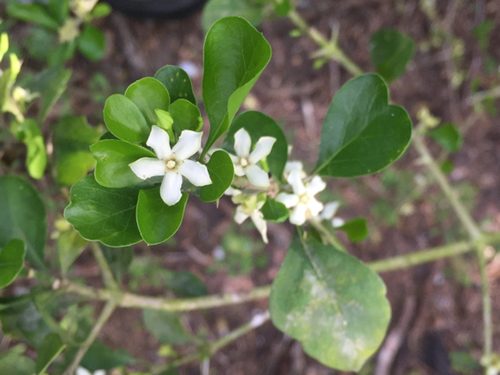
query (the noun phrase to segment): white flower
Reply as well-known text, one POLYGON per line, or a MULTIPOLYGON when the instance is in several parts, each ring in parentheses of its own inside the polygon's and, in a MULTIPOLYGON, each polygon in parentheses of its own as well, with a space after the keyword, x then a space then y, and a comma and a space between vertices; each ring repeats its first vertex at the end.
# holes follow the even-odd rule
POLYGON ((303 168, 302 162, 298 161, 287 161, 285 165, 284 171, 283 173, 285 178, 288 178, 289 174, 294 170, 296 170, 300 171, 300 175, 302 179, 306 177, 305 171, 304 173, 303 168))
POLYGON ((224 194, 233 196, 233 203, 238 204, 234 218, 235 222, 239 224, 243 223, 249 216, 262 236, 264 243, 268 243, 267 232, 267 225, 260 210, 264 204, 267 196, 263 193, 256 195, 244 195, 239 189, 230 188, 224 194))
POLYGON ((276 197, 276 201, 283 203, 288 208, 294 208, 292 213, 289 219, 292 224, 301 225, 309 218, 318 216, 323 209, 323 204, 314 198, 315 195, 326 188, 326 184, 319 176, 315 176, 311 181, 311 182, 304 186, 301 177, 301 170, 295 169, 290 172, 287 180, 293 188, 293 194, 281 193, 276 197))
POLYGON ((340 218, 334 217, 340 205, 341 204, 337 201, 333 201, 325 205, 324 209, 322 210, 320 214, 320 218, 323 220, 331 220, 332 222, 332 226, 335 228, 341 227, 345 224, 344 220, 340 218))
POLYGON ((237 156, 229 154, 233 162, 235 175, 240 176, 246 176, 251 184, 257 187, 268 188, 270 185, 268 174, 257 165, 259 161, 268 156, 276 140, 276 138, 266 136, 259 139, 254 149, 250 154, 251 144, 251 138, 249 134, 245 129, 242 128, 235 133, 234 138, 235 142, 234 147, 237 156))
POLYGON ((84 368, 82 367, 78 367, 76 371, 75 375, 106 375, 106 374, 105 370, 98 370, 93 373, 92 373, 84 368))
POLYGON ((201 143, 202 133, 188 130, 182 131, 178 141, 172 149, 170 146, 170 141, 168 133, 164 130, 158 127, 153 125, 148 139, 146 144, 154 150, 158 158, 154 158, 144 157, 128 165, 139 178, 144 179, 156 176, 164 176, 160 188, 160 194, 163 201, 169 206, 177 204, 182 196, 181 190, 182 180, 182 176, 186 177, 194 186, 204 186, 212 183, 211 179, 206 166, 192 160, 186 159, 195 154, 201 147, 201 143))

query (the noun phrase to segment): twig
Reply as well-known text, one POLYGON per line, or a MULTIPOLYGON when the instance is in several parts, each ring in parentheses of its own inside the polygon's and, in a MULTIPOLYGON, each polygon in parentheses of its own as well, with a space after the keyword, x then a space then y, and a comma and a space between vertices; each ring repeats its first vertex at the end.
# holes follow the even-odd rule
POLYGON ((114 289, 119 289, 119 285, 115 280, 113 276, 112 272, 106 259, 98 243, 96 242, 90 242, 91 249, 101 271, 104 283, 107 288, 114 289))
POLYGON ((112 314, 116 307, 116 300, 110 300, 105 304, 104 308, 87 338, 81 346, 73 359, 68 367, 62 375, 74 375, 75 372, 81 361, 86 353, 97 337, 100 331, 109 318, 112 314))

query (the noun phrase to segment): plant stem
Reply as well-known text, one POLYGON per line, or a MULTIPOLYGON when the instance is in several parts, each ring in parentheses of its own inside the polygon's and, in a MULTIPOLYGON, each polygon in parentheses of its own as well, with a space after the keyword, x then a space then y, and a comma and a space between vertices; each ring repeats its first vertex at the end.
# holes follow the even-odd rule
POLYGON ((347 251, 340 241, 331 233, 331 231, 326 228, 321 221, 317 220, 313 220, 309 221, 314 228, 320 232, 320 234, 324 236, 324 237, 332 246, 338 250, 345 252, 347 252, 347 251))
POLYGON ((98 243, 96 242, 91 242, 90 247, 101 271, 104 283, 107 288, 114 289, 119 289, 119 285, 114 278, 111 270, 107 260, 104 255, 98 243))
MULTIPOLYGON (((223 337, 215 341, 209 345, 207 352, 210 356, 216 352, 237 339, 242 336, 266 323, 270 318, 269 310, 253 317, 251 321, 239 327, 223 337)), ((166 366, 165 365, 159 366, 151 371, 153 375, 158 374, 172 367, 177 367, 196 360, 200 360, 202 356, 201 353, 193 353, 195 354, 188 355, 173 361, 166 366)))
POLYGON ((75 372, 84 356, 97 337, 100 331, 106 322, 112 314, 116 307, 116 300, 109 300, 105 305, 92 330, 86 339, 81 346, 70 364, 63 374, 64 375, 74 375, 75 372))
POLYGON ((320 47, 322 48, 323 55, 338 62, 348 71, 355 76, 362 74, 363 72, 338 46, 335 40, 328 40, 315 28, 308 25, 304 19, 293 9, 289 12, 288 17, 303 34, 306 35, 320 47))

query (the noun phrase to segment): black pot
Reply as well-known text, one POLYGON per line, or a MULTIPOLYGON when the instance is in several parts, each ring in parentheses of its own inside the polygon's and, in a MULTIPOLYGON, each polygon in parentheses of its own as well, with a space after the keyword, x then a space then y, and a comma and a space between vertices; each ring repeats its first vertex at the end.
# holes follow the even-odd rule
POLYGON ((148 18, 175 18, 185 16, 201 8, 207 0, 105 0, 114 9, 135 17, 148 18))

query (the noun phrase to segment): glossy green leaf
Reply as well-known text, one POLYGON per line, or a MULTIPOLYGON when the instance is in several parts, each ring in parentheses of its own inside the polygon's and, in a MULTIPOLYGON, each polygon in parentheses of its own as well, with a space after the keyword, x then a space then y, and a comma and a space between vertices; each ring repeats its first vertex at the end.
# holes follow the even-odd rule
POLYGON ((366 238, 368 234, 368 229, 367 224, 365 218, 357 218, 347 222, 341 226, 334 229, 344 231, 347 235, 350 241, 354 242, 358 242, 366 238))
POLYGON ((253 26, 257 27, 261 24, 263 17, 264 5, 251 0, 211 0, 206 5, 202 14, 202 26, 205 34, 215 22, 224 17, 233 16, 239 16, 249 21, 253 26))
POLYGON ((14 18, 42 26, 52 30, 57 30, 60 25, 58 21, 52 16, 45 5, 39 2, 35 2, 31 4, 25 4, 13 1, 15 2, 10 2, 7 6, 7 11, 8 15, 14 18))
POLYGON ((240 106, 269 61, 271 56, 271 48, 269 44, 261 34, 243 18, 235 17, 229 17, 217 21, 211 28, 206 37, 204 48, 203 96, 205 106, 210 122, 210 133, 204 149, 205 155, 215 142, 228 128, 240 106))
POLYGON ((34 267, 45 269, 44 258, 44 251, 47 232, 47 228, 44 205, 41 196, 31 184, 21 177, 10 175, 0 177, 0 246, 3 247, 12 239, 17 238, 23 240, 27 248, 26 258, 34 267))
POLYGON ((6 287, 14 281, 22 269, 24 265, 25 254, 26 254, 25 246, 22 240, 16 239, 11 239, 0 251, 0 288, 6 287))
POLYGON ((61 233, 57 240, 57 247, 60 266, 62 275, 65 275, 68 271, 73 263, 78 257, 85 248, 87 246, 88 242, 80 236, 80 234, 74 230, 69 230, 61 233))
POLYGON ((179 99, 183 99, 187 100, 196 106, 196 100, 194 94, 190 77, 184 70, 179 67, 171 65, 166 65, 158 70, 155 74, 154 77, 162 83, 167 89, 170 95, 171 103, 173 103, 179 99))
POLYGON ((263 206, 262 205, 261 211, 263 215, 264 220, 271 222, 281 223, 285 221, 290 215, 290 210, 282 203, 275 201, 274 199, 268 198, 263 206))
POLYGON ((175 293, 181 298, 186 298, 199 297, 209 295, 205 285, 197 276, 190 272, 186 271, 182 271, 180 272, 172 273, 170 277, 167 278, 165 286, 169 289, 175 293))
POLYGON ((35 371, 35 363, 30 359, 22 355, 26 352, 26 345, 19 344, 5 352, 4 350, 0 355, 0 368, 5 374, 26 375, 32 375, 35 371))
POLYGON ((94 175, 88 175, 73 185, 70 192, 71 203, 64 211, 65 218, 80 234, 84 239, 101 242, 110 247, 119 247, 131 245, 142 240, 135 219, 137 202, 139 190, 134 188, 111 189, 99 185, 95 180, 94 175))
POLYGON ((155 78, 149 77, 145 77, 131 84, 127 89, 125 93, 125 96, 135 103, 143 115, 150 126, 156 123, 155 109, 160 109, 165 111, 169 111, 170 101, 169 93, 163 84, 155 78))
POLYGON ((203 119, 201 115, 200 111, 198 107, 187 100, 183 99, 179 99, 170 106, 169 111, 174 121, 172 126, 176 135, 179 136, 182 131, 184 130, 201 131, 203 124, 203 119))
POLYGON ((366 360, 375 352, 383 340, 390 320, 390 306, 385 296, 386 290, 384 283, 377 275, 355 257, 315 241, 302 242, 297 233, 276 277, 273 284, 269 302, 272 321, 276 327, 301 342, 305 352, 327 366, 343 371, 358 371, 366 360))
POLYGON ((371 37, 369 47, 371 60, 378 73, 389 83, 400 77, 403 74, 408 63, 412 59, 414 52, 414 42, 410 37, 395 30, 391 29, 382 29, 374 33, 371 37))
POLYGON ((323 125, 321 136, 319 158, 314 172, 323 176, 342 177, 354 177, 378 172, 399 158, 406 149, 410 141, 412 129, 411 121, 406 111, 401 107, 388 104, 388 90, 387 86, 381 77, 375 74, 365 74, 348 81, 335 95, 327 112, 323 125))
POLYGON ((119 282, 121 282, 122 278, 127 271, 131 264, 133 260, 134 255, 134 251, 132 247, 116 248, 110 248, 106 246, 101 244, 101 248, 104 255, 115 278, 119 282))
POLYGON ((463 142, 463 138, 458 129, 453 123, 448 123, 438 127, 429 131, 428 135, 441 145, 445 149, 450 152, 457 152, 460 148, 463 142))
POLYGON ((104 35, 97 27, 87 24, 83 29, 81 33, 77 38, 77 46, 79 50, 88 60, 93 61, 99 61, 103 57, 105 52, 106 40, 104 35))
POLYGON ((126 366, 135 364, 137 361, 129 352, 122 348, 115 350, 111 349, 99 340, 96 340, 91 346, 82 360, 81 366, 90 371, 95 372, 93 371, 103 370, 108 371, 120 366, 126 366))
POLYGON ((40 93, 42 103, 38 118, 39 123, 43 123, 47 116, 50 110, 60 97, 65 90, 68 82, 71 76, 71 70, 66 70, 59 66, 55 66, 44 70, 38 74, 28 83, 26 88, 32 92, 36 92, 40 93))
POLYGON ((48 3, 48 7, 52 16, 56 19, 59 24, 63 24, 66 20, 69 14, 69 0, 49 0, 48 3))
POLYGON ((64 349, 66 346, 62 341, 60 337, 55 333, 49 333, 44 339, 38 351, 38 355, 37 357, 35 366, 37 375, 43 375, 48 367, 64 349))
POLYGON ((112 11, 112 9, 110 5, 106 3, 98 3, 91 12, 92 18, 97 19, 95 18, 100 18, 108 16, 112 11))
POLYGON ((89 147, 100 139, 101 131, 88 125, 84 117, 65 116, 59 121, 54 128, 54 132, 53 141, 55 153, 57 180, 60 184, 70 186, 85 176, 96 164, 89 147))
POLYGON ((144 309, 143 312, 143 320, 145 325, 149 332, 161 342, 165 344, 185 344, 193 341, 193 337, 186 333, 178 317, 175 313, 163 311, 144 309))
POLYGON ((129 166, 130 163, 134 162, 143 157, 157 158, 155 154, 144 147, 139 146, 119 140, 103 140, 91 146, 92 153, 97 162, 95 173, 95 178, 98 183, 103 186, 113 188, 118 188, 136 185, 143 181, 134 174, 129 166))
POLYGON ((243 128, 249 133, 254 146, 262 136, 269 136, 276 139, 270 154, 267 158, 267 164, 272 175, 277 179, 281 179, 282 175, 288 156, 288 146, 285 135, 279 125, 271 118, 261 112, 255 111, 248 111, 239 115, 234 121, 229 130, 223 145, 225 149, 234 154, 234 135, 239 129, 243 128))
POLYGON ((218 200, 230 186, 233 180, 234 174, 234 166, 230 157, 224 150, 216 150, 211 156, 209 161, 206 165, 212 182, 212 184, 200 187, 200 198, 205 202, 212 202, 218 200))
POLYGON ((150 129, 144 116, 135 103, 124 95, 114 94, 109 97, 106 101, 104 109, 104 120, 111 133, 117 137, 125 141, 138 143, 146 141, 150 133, 150 129))
POLYGON ((69 41, 60 44, 48 51, 47 59, 49 66, 59 66, 63 64, 74 56, 76 45, 75 41, 69 41))
POLYGON ((188 197, 188 193, 183 193, 180 201, 176 204, 172 206, 166 205, 161 198, 159 188, 154 189, 140 191, 137 207, 137 222, 141 235, 145 242, 151 245, 162 243, 175 234, 181 225, 188 197))
POLYGON ((39 125, 35 120, 28 119, 19 126, 19 136, 21 137, 27 148, 26 166, 29 174, 32 178, 39 179, 43 177, 47 161, 47 155, 44 140, 39 125))

